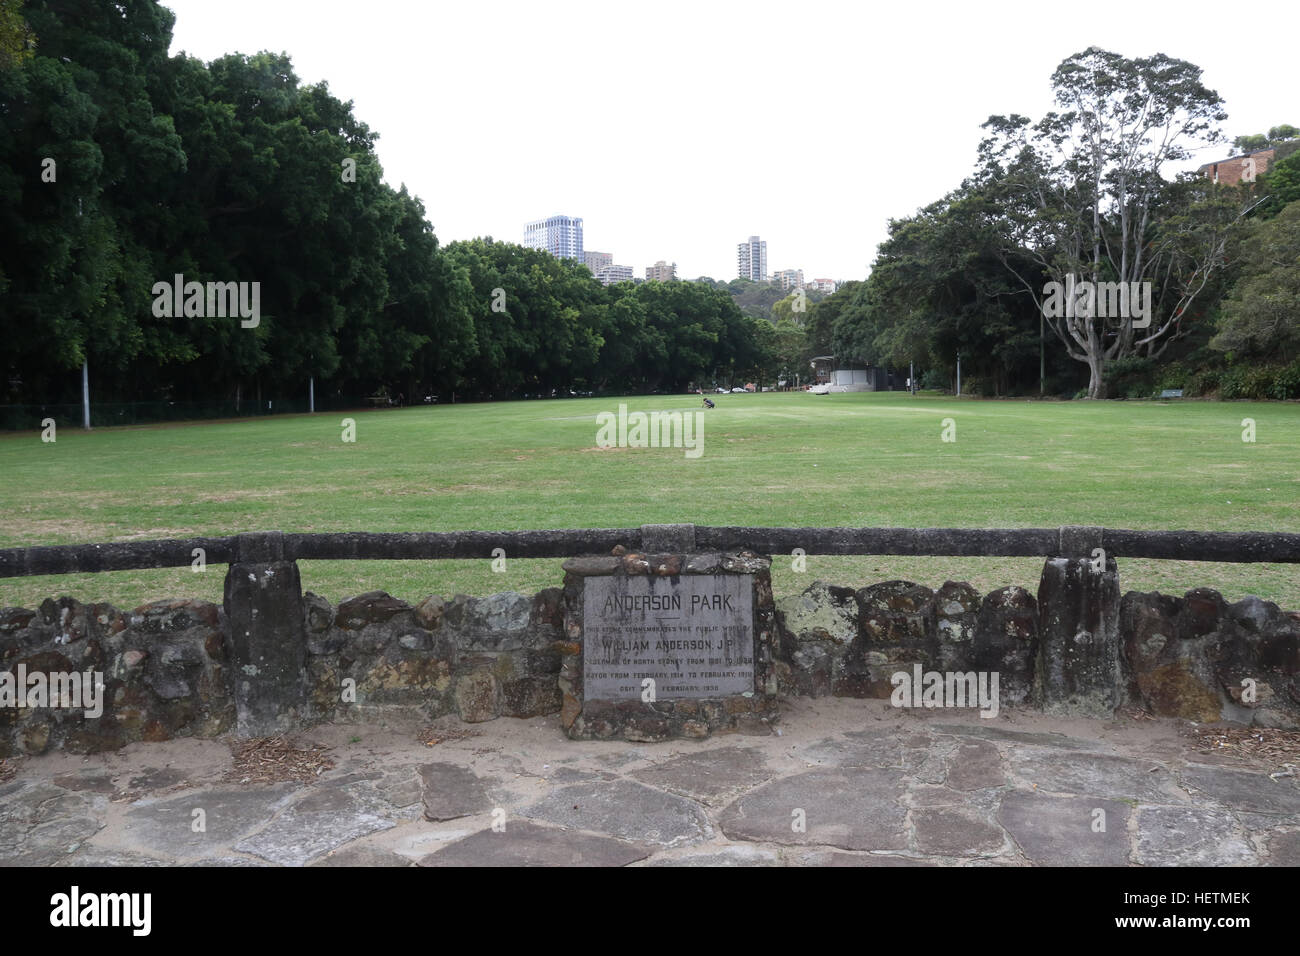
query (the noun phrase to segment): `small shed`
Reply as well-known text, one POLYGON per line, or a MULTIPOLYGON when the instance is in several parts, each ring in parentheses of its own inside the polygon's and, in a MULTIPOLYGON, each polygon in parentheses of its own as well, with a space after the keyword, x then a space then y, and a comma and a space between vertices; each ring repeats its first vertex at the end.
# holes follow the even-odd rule
POLYGON ((833 355, 813 357, 811 365, 813 370, 815 383, 829 385, 832 391, 847 392, 870 391, 888 391, 897 388, 906 388, 904 383, 895 381, 895 377, 888 368, 853 362, 836 362, 833 355))

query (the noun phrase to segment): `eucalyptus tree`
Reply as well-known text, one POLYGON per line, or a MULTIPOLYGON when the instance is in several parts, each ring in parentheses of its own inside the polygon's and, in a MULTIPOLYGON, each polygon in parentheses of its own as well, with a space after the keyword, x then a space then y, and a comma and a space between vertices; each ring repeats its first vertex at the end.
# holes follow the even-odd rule
POLYGON ((1058 108, 1035 123, 1021 115, 993 116, 986 122, 976 183, 999 203, 1004 263, 1033 298, 1070 358, 1089 367, 1088 397, 1104 397, 1106 363, 1129 356, 1159 358, 1172 341, 1184 335, 1188 311, 1223 265, 1227 240, 1247 209, 1246 201, 1228 197, 1191 173, 1167 180, 1165 170, 1190 158, 1195 147, 1223 142, 1219 125, 1226 117, 1220 96, 1202 83, 1200 67, 1162 54, 1132 60, 1093 46, 1063 61, 1051 78, 1058 108))

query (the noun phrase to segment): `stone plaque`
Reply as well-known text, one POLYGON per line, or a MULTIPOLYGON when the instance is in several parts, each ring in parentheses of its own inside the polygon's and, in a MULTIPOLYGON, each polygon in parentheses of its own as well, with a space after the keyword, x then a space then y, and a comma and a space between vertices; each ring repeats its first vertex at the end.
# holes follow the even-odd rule
POLYGON ((654 678, 656 699, 702 699, 754 693, 755 689, 753 574, 720 575, 685 575, 674 578, 644 575, 587 577, 585 581, 583 619, 584 647, 584 700, 641 700, 644 678, 654 678))

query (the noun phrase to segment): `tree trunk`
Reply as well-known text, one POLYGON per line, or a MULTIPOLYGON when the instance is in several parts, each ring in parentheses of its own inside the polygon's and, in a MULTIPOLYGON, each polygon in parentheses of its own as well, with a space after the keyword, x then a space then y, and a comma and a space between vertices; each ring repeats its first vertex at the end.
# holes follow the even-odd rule
POLYGON ((1104 356, 1099 353, 1089 355, 1088 362, 1090 377, 1088 395, 1088 399, 1106 399, 1106 388, 1103 375, 1104 371, 1104 356))

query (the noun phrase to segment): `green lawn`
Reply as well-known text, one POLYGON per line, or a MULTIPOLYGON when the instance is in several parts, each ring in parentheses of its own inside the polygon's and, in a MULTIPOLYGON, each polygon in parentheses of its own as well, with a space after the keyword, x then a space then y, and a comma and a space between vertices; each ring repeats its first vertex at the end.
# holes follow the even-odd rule
MULTIPOLYGON (((1300 404, 980 401, 936 396, 780 393, 716 396, 717 408, 704 412, 704 454, 693 460, 676 448, 597 448, 596 415, 626 402, 632 411, 699 409, 696 396, 538 401, 355 412, 356 443, 342 442, 341 413, 188 425, 59 432, 57 443, 43 443, 36 432, 0 436, 0 547, 236 533, 242 531, 418 531, 616 527, 668 522, 796 526, 1041 527, 1080 523, 1143 529, 1300 530, 1300 404), (1255 419, 1257 441, 1242 442, 1243 418, 1255 419), (940 440, 945 418, 955 420, 956 442, 940 440)), ((488 562, 302 562, 304 586, 333 600, 380 588, 406 599, 535 589, 560 583, 559 561, 508 560, 505 572, 494 573, 488 562)), ((951 577, 985 590, 1010 583, 1035 588, 1042 563, 1036 559, 810 558, 802 575, 779 557, 773 567, 778 594, 795 592, 816 578, 857 586, 898 576, 936 586, 951 577)), ((182 569, 0 580, 0 605, 32 605, 59 593, 131 606, 165 597, 191 596, 221 601, 223 566, 199 574, 182 569)), ((1201 585, 1219 587, 1231 601, 1252 593, 1300 609, 1300 567, 1127 561, 1120 559, 1122 588, 1174 592, 1201 585)))

